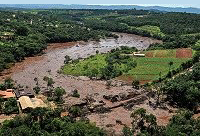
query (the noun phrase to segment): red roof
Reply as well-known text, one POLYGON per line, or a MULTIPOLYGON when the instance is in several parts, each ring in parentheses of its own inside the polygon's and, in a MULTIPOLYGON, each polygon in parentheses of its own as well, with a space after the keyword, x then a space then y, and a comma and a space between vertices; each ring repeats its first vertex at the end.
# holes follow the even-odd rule
POLYGON ((15 96, 15 95, 12 89, 9 89, 5 91, 0 91, 0 97, 3 98, 7 98, 5 99, 10 98, 16 97, 15 96))

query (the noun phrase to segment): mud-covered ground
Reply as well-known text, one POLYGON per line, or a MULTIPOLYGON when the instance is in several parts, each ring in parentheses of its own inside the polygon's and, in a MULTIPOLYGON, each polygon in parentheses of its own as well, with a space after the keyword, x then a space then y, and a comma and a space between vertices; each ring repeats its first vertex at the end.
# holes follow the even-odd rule
POLYGON ((5 70, 2 74, 1 72, 0 81, 10 76, 18 84, 29 87, 31 90, 36 84, 34 78, 38 78, 39 82, 39 86, 44 90, 46 89, 46 82, 42 81, 44 76, 52 77, 55 82, 54 87, 58 87, 61 86, 65 89, 67 93, 64 97, 66 105, 73 105, 81 102, 87 97, 92 97, 98 105, 99 102, 104 103, 104 107, 112 109, 109 113, 98 114, 95 112, 87 115, 91 122, 96 122, 97 125, 107 129, 116 131, 116 134, 120 134, 121 131, 124 125, 131 126, 131 121, 130 114, 133 108, 137 108, 137 106, 143 107, 152 112, 158 117, 160 124, 166 124, 166 118, 171 115, 165 110, 160 110, 156 111, 154 108, 149 107, 147 98, 142 97, 143 92, 141 90, 137 91, 131 88, 132 87, 119 82, 113 82, 111 87, 107 88, 106 81, 101 81, 91 80, 87 78, 83 77, 74 77, 70 76, 62 75, 57 72, 63 65, 65 56, 68 55, 73 59, 82 58, 87 58, 88 56, 95 55, 97 50, 101 53, 104 53, 109 51, 120 46, 124 46, 135 47, 140 50, 147 49, 151 43, 160 43, 161 41, 145 37, 143 37, 131 34, 117 33, 120 37, 117 39, 103 39, 99 42, 92 41, 86 42, 82 42, 62 43, 52 44, 48 48, 43 55, 34 57, 27 58, 22 62, 17 63, 11 69, 5 70), (120 96, 129 95, 131 96, 125 100, 119 98, 118 101, 113 103, 109 100, 104 99, 103 96, 116 95, 120 96), (79 91, 81 98, 66 97, 75 89, 79 91), (137 92, 137 97, 131 94, 137 92), (128 106, 128 109, 123 107, 128 106), (117 106, 121 104, 122 106, 117 106))

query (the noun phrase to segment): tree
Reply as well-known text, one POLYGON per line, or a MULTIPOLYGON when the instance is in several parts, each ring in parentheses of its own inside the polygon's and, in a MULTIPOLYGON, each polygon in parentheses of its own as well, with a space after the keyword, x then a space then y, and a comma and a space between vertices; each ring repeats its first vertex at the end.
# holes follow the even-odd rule
POLYGON ((55 82, 54 82, 52 78, 49 78, 47 82, 47 86, 50 87, 52 87, 55 82))
POLYGON ((80 98, 80 94, 79 94, 77 89, 76 88, 73 92, 72 97, 80 98))
POLYGON ((16 99, 12 98, 10 98, 5 102, 3 112, 6 114, 17 113, 18 112, 18 108, 16 99))
POLYGON ((69 63, 69 61, 73 60, 67 55, 65 57, 64 63, 67 64, 69 63))
POLYGON ((56 89, 55 87, 54 94, 54 101, 59 102, 57 103, 62 103, 63 101, 62 97, 66 92, 63 88, 59 87, 57 87, 56 89))
POLYGON ((16 34, 22 36, 28 36, 29 30, 26 26, 20 26, 16 28, 16 34))
POLYGON ((171 67, 172 67, 174 63, 171 61, 168 63, 169 67, 169 73, 171 71, 171 67))
POLYGON ((157 125, 156 121, 156 117, 152 114, 147 114, 145 109, 141 108, 136 110, 131 114, 132 119, 133 117, 132 128, 132 132, 136 132, 136 134, 140 134, 142 135, 144 134, 153 135, 151 136, 155 135, 155 136, 161 133, 162 132, 160 128, 157 125))
POLYGON ((36 94, 40 94, 39 93, 41 90, 39 86, 37 86, 32 89, 34 90, 36 94))
POLYGON ((69 110, 70 115, 74 118, 79 117, 77 116, 81 116, 82 112, 80 108, 81 107, 76 106, 72 106, 69 110))
POLYGON ((4 85, 5 89, 12 89, 14 86, 13 80, 11 78, 7 78, 4 82, 4 85))
POLYGON ((42 79, 47 82, 47 90, 48 88, 49 87, 53 87, 54 82, 55 83, 52 78, 50 78, 46 76, 42 79))
POLYGON ((139 80, 134 80, 132 83, 132 87, 136 89, 140 89, 139 88, 140 83, 139 80))
POLYGON ((4 100, 3 98, 0 98, 0 112, 1 114, 3 110, 4 100))

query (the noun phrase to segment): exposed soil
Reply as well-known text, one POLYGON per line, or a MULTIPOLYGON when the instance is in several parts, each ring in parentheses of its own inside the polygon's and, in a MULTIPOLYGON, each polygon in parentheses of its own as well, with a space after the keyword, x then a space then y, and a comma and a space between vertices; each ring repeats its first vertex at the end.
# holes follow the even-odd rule
POLYGON ((154 52, 150 52, 150 51, 146 53, 145 56, 145 57, 149 58, 153 58, 153 56, 154 52))
POLYGON ((177 49, 176 54, 176 58, 192 58, 192 49, 177 49))
MULTIPOLYGON (((103 39, 99 42, 92 41, 86 42, 62 43, 51 44, 42 56, 38 56, 34 57, 26 58, 23 62, 17 63, 10 69, 4 71, 0 77, 1 81, 7 77, 11 77, 18 84, 29 87, 31 89, 37 85, 33 79, 37 77, 42 91, 45 91, 47 87, 47 83, 43 79, 44 76, 52 77, 55 82, 54 87, 58 87, 62 86, 66 91, 66 97, 64 95, 65 105, 74 105, 84 103, 83 100, 87 97, 92 97, 95 101, 97 103, 103 102, 105 107, 112 109, 107 113, 98 114, 94 112, 94 113, 87 115, 91 122, 96 122, 98 126, 111 130, 115 130, 116 134, 120 134, 122 129, 124 125, 131 125, 130 113, 136 104, 140 103, 139 107, 146 107, 149 111, 155 113, 156 117, 157 113, 153 110, 148 109, 149 107, 143 99, 145 97, 137 97, 129 95, 136 92, 142 96, 143 93, 142 90, 135 90, 131 87, 122 82, 112 80, 112 84, 110 87, 106 85, 106 81, 101 81, 91 80, 86 77, 77 77, 62 75, 57 72, 63 66, 64 62, 65 56, 68 55, 73 59, 82 58, 86 58, 92 55, 95 55, 97 50, 101 53, 105 53, 115 48, 122 46, 136 47, 140 50, 148 48, 150 44, 158 42, 159 44, 161 41, 156 40, 149 38, 130 34, 118 33, 120 39, 103 39), (104 99, 105 95, 115 95, 120 96, 126 95, 128 99, 120 100, 116 103, 104 99), (80 98, 68 97, 74 89, 78 90, 80 94, 80 98), (123 124, 116 123, 116 120, 120 120, 123 124), (124 106, 128 107, 129 109, 124 108, 124 106)), ((169 116, 170 114, 166 112, 160 112, 165 114, 157 114, 162 116, 169 116)))
POLYGON ((4 115, 0 115, 0 124, 6 120, 10 120, 14 118, 16 115, 14 114, 12 115, 8 115, 10 116, 4 115))

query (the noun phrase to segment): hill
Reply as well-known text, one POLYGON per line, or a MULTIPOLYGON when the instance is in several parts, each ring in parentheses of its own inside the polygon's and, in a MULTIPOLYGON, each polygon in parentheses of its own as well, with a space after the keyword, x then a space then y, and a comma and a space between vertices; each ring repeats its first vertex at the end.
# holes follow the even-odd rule
POLYGON ((135 9, 152 10, 157 11, 174 12, 179 12, 196 13, 200 14, 200 10, 199 8, 187 7, 189 8, 175 7, 171 7, 153 6, 147 6, 129 5, 78 5, 74 4, 70 5, 58 4, 0 4, 0 8, 14 8, 32 9, 104 9, 115 10, 132 9, 136 8, 135 9))

